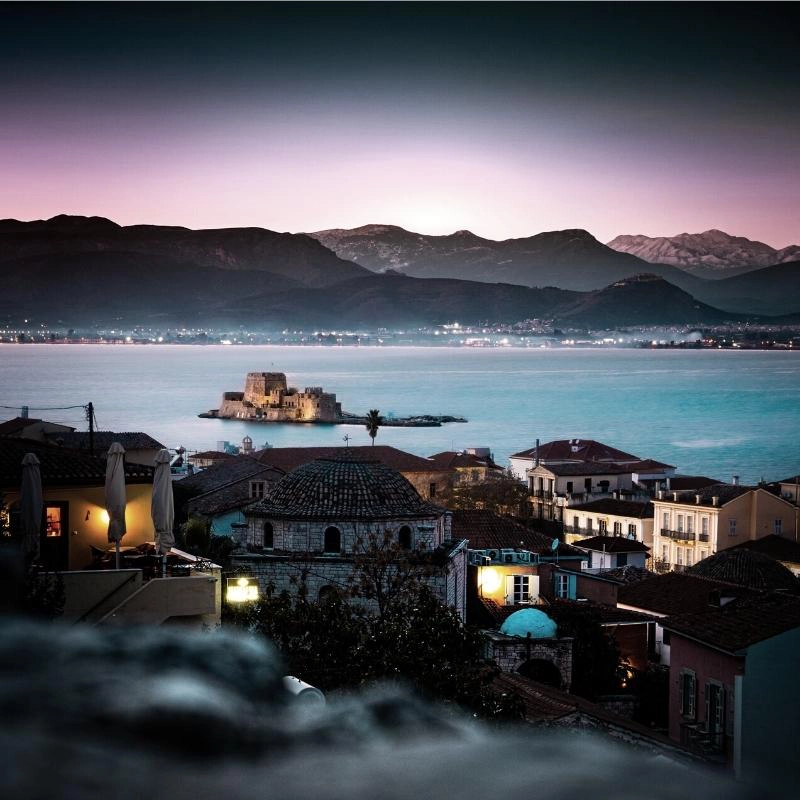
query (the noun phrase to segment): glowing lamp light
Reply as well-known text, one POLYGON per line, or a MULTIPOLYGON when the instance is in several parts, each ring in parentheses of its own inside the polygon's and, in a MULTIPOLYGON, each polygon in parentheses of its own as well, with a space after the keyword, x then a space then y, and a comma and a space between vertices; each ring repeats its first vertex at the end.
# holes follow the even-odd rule
POLYGON ((106 509, 102 509, 100 513, 100 517, 101 521, 104 525, 108 525, 110 519, 108 511, 106 509))
POLYGON ((501 577, 497 570, 491 567, 483 567, 481 570, 481 586, 483 591, 489 594, 496 592, 501 587, 501 577))
POLYGON ((227 602, 237 603, 257 601, 259 598, 258 584, 255 578, 240 577, 238 578, 232 578, 227 580, 226 598, 227 602))

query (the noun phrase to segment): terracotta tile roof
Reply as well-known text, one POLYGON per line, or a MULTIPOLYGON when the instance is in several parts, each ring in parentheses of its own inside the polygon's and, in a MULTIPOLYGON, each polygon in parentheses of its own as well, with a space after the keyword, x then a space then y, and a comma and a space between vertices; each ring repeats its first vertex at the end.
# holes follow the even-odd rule
POLYGON ((663 499, 658 502, 667 502, 681 504, 696 504, 696 495, 700 496, 700 506, 714 506, 714 497, 719 498, 718 503, 720 507, 741 496, 757 489, 757 487, 720 483, 716 483, 691 491, 679 492, 677 501, 673 499, 672 490, 666 492, 663 499))
POLYGON ((670 477, 670 490, 681 491, 696 489, 701 489, 713 485, 720 484, 717 479, 701 476, 676 475, 670 477))
POLYGON ((653 507, 651 502, 647 502, 643 503, 609 498, 604 498, 579 505, 570 505, 567 510, 579 510, 625 517, 632 518, 653 518, 653 507))
POLYGON ((287 472, 317 459, 333 457, 346 452, 370 460, 376 460, 401 473, 422 472, 442 472, 440 468, 429 459, 412 454, 387 445, 347 447, 298 447, 270 448, 259 451, 254 455, 258 460, 287 472))
POLYGON ((652 459, 638 459, 630 462, 625 462, 625 466, 630 468, 631 472, 655 472, 666 469, 674 469, 676 465, 672 465, 652 459))
POLYGON ((502 672, 493 680, 492 687, 497 691, 501 691, 517 696, 523 704, 525 719, 533 723, 556 723, 573 715, 577 718, 576 723, 580 724, 580 717, 588 718, 604 728, 613 730, 618 729, 626 733, 626 741, 631 742, 631 734, 643 744, 665 749, 671 752, 683 753, 683 748, 675 742, 645 726, 632 720, 619 716, 599 705, 583 698, 532 680, 516 673, 502 672))
POLYGON ((709 608, 713 597, 721 592, 727 596, 740 597, 754 594, 751 590, 722 581, 679 572, 670 572, 665 574, 620 586, 618 593, 618 604, 629 606, 656 614, 669 615, 700 612, 709 608))
POLYGON ((641 542, 621 536, 594 536, 574 542, 574 546, 578 548, 583 549, 601 552, 603 551, 611 553, 627 553, 640 552, 649 553, 650 548, 645 545, 641 542))
POLYGON ((236 509, 243 509, 257 501, 251 496, 250 489, 251 481, 258 480, 265 482, 265 494, 269 493, 273 485, 284 475, 271 467, 262 466, 258 472, 247 474, 208 492, 191 498, 187 503, 186 507, 188 513, 209 516, 220 514, 236 509))
POLYGON ((602 576, 616 581, 622 584, 629 584, 655 577, 656 573, 646 569, 628 564, 623 566, 603 571, 602 576))
POLYGON ((671 617, 663 622, 664 627, 673 633, 694 639, 726 652, 735 654, 755 644, 790 630, 800 627, 800 598, 780 593, 770 593, 765 595, 741 599, 720 607, 707 609, 700 613, 671 617))
POLYGON ((488 457, 481 457, 474 454, 461 451, 444 451, 430 456, 429 460, 443 469, 468 468, 484 468, 500 470, 503 469, 488 457))
MULTIPOLYGON (((440 518, 444 510, 423 500, 404 476, 380 461, 367 461, 353 449, 343 450, 333 458, 322 458, 301 466, 283 477, 275 485, 269 497, 251 507, 247 513, 259 516, 287 519, 358 520, 427 517, 440 518)), ((370 452, 371 446, 363 449, 370 452)))
MULTIPOLYGON (((627 462, 640 460, 638 456, 627 453, 594 440, 580 439, 570 439, 568 440, 557 440, 541 444, 538 449, 538 456, 541 461, 614 461, 627 462)), ((536 458, 538 448, 534 447, 513 454, 511 458, 536 458)))
POLYGON ((609 462, 588 462, 572 462, 540 464, 538 469, 542 469, 547 471, 554 475, 561 476, 618 475, 632 472, 627 466, 620 465, 609 462))
POLYGON ((190 462, 194 460, 206 460, 223 461, 238 458, 238 454, 227 453, 222 451, 211 450, 192 453, 187 457, 190 462))
POLYGON ((15 418, 1 422, 0 425, 0 436, 12 435, 13 434, 23 430, 30 425, 42 422, 42 420, 38 418, 31 418, 15 417, 15 418))
MULTIPOLYGON (((504 517, 487 510, 454 510, 452 514, 452 531, 454 537, 468 540, 470 549, 486 549, 519 548, 547 556, 553 555, 552 544, 554 538, 528 528, 510 517, 504 517)), ((558 547, 558 556, 585 559, 585 555, 575 548, 562 542, 558 547)))
POLYGON ((176 491, 180 491, 184 496, 196 496, 208 493, 245 478, 261 474, 273 469, 270 465, 261 463, 255 457, 242 455, 223 460, 175 483, 176 491))
POLYGON ((773 591, 777 590, 800 591, 800 583, 790 570, 778 561, 758 551, 747 548, 730 548, 716 553, 698 562, 686 571, 690 574, 717 579, 754 589, 773 591))
MULTIPOLYGON (((22 471, 21 461, 26 453, 34 453, 39 460, 43 486, 63 486, 68 485, 103 486, 105 482, 105 460, 99 457, 93 457, 40 443, 16 439, 1 439, 0 444, 0 487, 18 489, 21 483, 22 471)), ((153 468, 142 465, 125 463, 126 483, 152 483, 153 475, 153 468)))
MULTIPOLYGON (((127 432, 95 431, 93 435, 94 441, 94 454, 99 455, 105 455, 113 442, 119 442, 125 450, 144 449, 159 450, 165 448, 162 444, 145 432, 127 432)), ((45 434, 46 438, 51 442, 67 449, 83 451, 89 451, 89 432, 72 431, 72 432, 57 432, 45 434)))
POLYGON ((771 534, 761 538, 744 542, 731 549, 748 549, 782 562, 800 563, 800 543, 782 536, 771 534))

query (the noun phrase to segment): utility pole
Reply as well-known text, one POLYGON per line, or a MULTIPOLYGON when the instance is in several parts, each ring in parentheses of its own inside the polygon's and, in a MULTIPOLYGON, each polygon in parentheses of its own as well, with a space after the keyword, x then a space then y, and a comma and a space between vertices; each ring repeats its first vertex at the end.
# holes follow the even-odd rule
POLYGON ((86 414, 88 418, 89 428, 89 446, 90 456, 94 456, 94 419, 93 402, 88 402, 86 409, 86 414))

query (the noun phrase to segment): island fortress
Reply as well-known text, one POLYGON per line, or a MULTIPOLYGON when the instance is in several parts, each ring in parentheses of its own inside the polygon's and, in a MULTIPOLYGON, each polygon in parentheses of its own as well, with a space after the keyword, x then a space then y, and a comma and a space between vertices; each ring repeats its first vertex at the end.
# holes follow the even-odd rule
POLYGON ((247 374, 244 392, 225 392, 218 413, 220 418, 247 419, 280 422, 340 422, 342 415, 341 404, 337 402, 335 394, 323 392, 322 387, 307 387, 301 392, 297 388, 288 386, 286 374, 278 372, 251 372, 247 374))
MULTIPOLYGON (((204 418, 215 418, 262 422, 289 423, 323 423, 364 425, 368 421, 366 416, 343 411, 334 393, 324 392, 321 387, 307 387, 301 392, 296 388, 287 386, 286 374, 277 372, 251 372, 247 374, 244 392, 224 392, 220 407, 198 415, 204 418)), ((465 418, 446 415, 432 415, 426 414, 407 417, 396 417, 391 414, 380 420, 380 426, 399 427, 438 427, 447 422, 466 422, 465 418)))

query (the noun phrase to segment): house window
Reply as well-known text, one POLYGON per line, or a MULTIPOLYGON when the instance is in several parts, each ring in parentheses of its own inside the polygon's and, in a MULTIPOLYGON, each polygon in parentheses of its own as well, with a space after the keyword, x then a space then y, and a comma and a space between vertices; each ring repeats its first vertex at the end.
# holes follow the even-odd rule
POLYGON ((607 532, 607 521, 603 519, 601 519, 598 523, 600 536, 601 535, 605 535, 607 532))
POLYGON ((513 578, 513 600, 514 604, 520 604, 529 602, 530 595, 529 591, 530 577, 526 575, 515 575, 513 578))
POLYGON ((59 506, 46 506, 46 523, 45 534, 46 538, 57 538, 61 537, 63 532, 62 519, 62 508, 59 506))
POLYGON ((677 546, 676 551, 676 565, 681 566, 683 565, 683 548, 677 546))
POLYGON ((628 538, 635 539, 636 539, 636 525, 634 524, 628 524, 627 530, 628 536, 628 538))
POLYGON ((436 483, 432 481, 429 485, 429 498, 435 498, 436 496, 436 483))
POLYGON ((412 533, 410 527, 406 526, 402 526, 398 533, 398 543, 401 548, 406 549, 411 549, 412 543, 412 533))
POLYGON ((774 534, 780 536, 782 535, 782 519, 774 519, 774 534))
POLYGON ((709 530, 709 521, 708 517, 701 517, 701 535, 708 536, 709 530))
POLYGON ((580 526, 579 522, 579 517, 577 516, 573 516, 573 527, 575 531, 576 532, 577 532, 580 526))
POLYGON ((586 528, 587 532, 591 532, 593 529, 593 522, 592 518, 587 518, 586 523, 586 528))
POLYGON ((614 522, 613 525, 613 532, 615 536, 621 536, 622 534, 622 523, 620 522, 614 522))
POLYGON ((664 511, 663 514, 662 528, 666 530, 670 529, 669 513, 668 511, 664 511))
POLYGON ((263 542, 262 547, 265 549, 273 549, 274 545, 274 532, 273 525, 269 522, 265 522, 263 528, 263 542))
POLYGON ((689 534, 693 534, 694 522, 694 518, 691 516, 687 516, 686 521, 686 532, 689 534))
POLYGON ((324 533, 323 552, 332 554, 341 552, 341 533, 336 527, 332 526, 326 529, 324 533))
POLYGON ((682 716, 688 719, 694 719, 696 715, 696 700, 697 684, 695 672, 688 670, 682 670, 679 677, 680 683, 680 712, 682 716))
POLYGON ((569 597, 569 576, 564 574, 556 574, 555 589, 556 597, 566 599, 569 597))
POLYGON ((734 518, 729 521, 729 536, 737 536, 737 522, 734 518))
POLYGON ((250 481, 250 498, 257 500, 263 499, 264 495, 265 484, 264 481, 250 481))
POLYGON ((566 493, 568 494, 572 494, 573 492, 573 482, 569 480, 566 484, 566 493))
POLYGON ((670 545, 666 544, 662 546, 662 557, 663 561, 668 563, 669 561, 669 546, 670 545))
POLYGON ((628 563, 628 553, 618 553, 617 558, 616 565, 619 567, 626 566, 628 563))
POLYGON ((684 515, 682 514, 678 514, 677 517, 677 531, 679 532, 683 532, 684 530, 684 515))
POLYGON ((688 567, 692 566, 693 554, 691 549, 687 547, 686 552, 686 566, 688 567))
POLYGON ((584 480, 584 489, 586 493, 591 493, 592 485, 591 478, 587 478, 585 479, 584 480))

